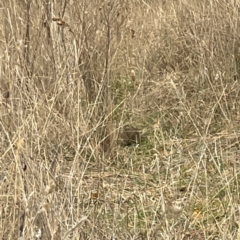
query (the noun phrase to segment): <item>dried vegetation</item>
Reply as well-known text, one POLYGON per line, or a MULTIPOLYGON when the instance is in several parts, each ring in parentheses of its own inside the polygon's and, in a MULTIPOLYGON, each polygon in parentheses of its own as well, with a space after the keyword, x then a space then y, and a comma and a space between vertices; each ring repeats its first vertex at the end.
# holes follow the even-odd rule
POLYGON ((236 1, 220 0, 191 0, 164 1, 154 0, 84 1, 50 0, 42 1, 28 0, 24 1, 4 0, 0 4, 0 239, 145 239, 240 239, 239 178, 239 109, 240 71, 239 6, 236 1))

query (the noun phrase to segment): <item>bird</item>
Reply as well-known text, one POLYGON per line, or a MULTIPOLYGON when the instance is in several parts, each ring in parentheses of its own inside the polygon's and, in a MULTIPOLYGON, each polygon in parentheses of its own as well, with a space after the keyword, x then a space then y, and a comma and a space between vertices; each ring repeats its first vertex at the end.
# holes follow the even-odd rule
POLYGON ((57 22, 58 25, 64 27, 69 27, 69 23, 68 25, 62 18, 57 17, 53 17, 52 20, 57 22))
POLYGON ((73 34, 74 34, 69 24, 61 18, 59 17, 53 17, 52 20, 56 22, 58 26, 62 27, 64 27, 62 28, 67 27, 69 31, 70 32, 73 34))
POLYGON ((125 125, 119 135, 119 141, 120 145, 125 146, 130 146, 134 144, 139 144, 141 140, 140 131, 140 130, 136 128, 129 125, 125 125))

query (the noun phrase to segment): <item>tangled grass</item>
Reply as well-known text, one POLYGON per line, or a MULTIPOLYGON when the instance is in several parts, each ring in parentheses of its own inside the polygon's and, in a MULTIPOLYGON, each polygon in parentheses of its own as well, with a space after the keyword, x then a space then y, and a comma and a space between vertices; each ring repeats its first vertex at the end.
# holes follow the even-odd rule
POLYGON ((43 2, 7 0, 0 4, 0 196, 1 209, 0 239, 206 239, 240 239, 239 222, 239 92, 240 88, 239 79, 239 6, 233 1, 220 0, 162 1, 134 1, 130 0, 110 1, 58 1, 47 0, 43 2), (126 134, 125 129, 133 129, 126 134), (123 135, 126 142, 122 144, 123 135))

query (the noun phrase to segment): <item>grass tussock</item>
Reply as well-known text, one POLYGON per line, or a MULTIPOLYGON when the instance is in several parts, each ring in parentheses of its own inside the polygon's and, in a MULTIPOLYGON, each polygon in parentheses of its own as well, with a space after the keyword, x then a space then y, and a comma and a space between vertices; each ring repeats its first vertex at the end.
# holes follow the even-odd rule
POLYGON ((133 1, 129 0, 111 1, 47 1, 41 2, 7 0, 0 4, 0 211, 0 239, 7 239, 209 239, 240 239, 239 196, 239 112, 240 71, 239 6, 232 1, 182 1, 133 1))

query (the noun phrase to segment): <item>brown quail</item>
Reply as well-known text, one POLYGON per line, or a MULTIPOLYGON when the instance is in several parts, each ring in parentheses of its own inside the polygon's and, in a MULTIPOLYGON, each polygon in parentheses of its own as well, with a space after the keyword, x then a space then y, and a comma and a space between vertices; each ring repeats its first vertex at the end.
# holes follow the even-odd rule
POLYGON ((140 137, 140 131, 136 128, 133 127, 129 125, 127 125, 123 127, 123 129, 119 135, 119 141, 120 145, 125 146, 131 146, 131 145, 140 143, 141 138, 140 137))

